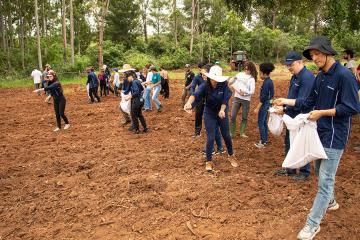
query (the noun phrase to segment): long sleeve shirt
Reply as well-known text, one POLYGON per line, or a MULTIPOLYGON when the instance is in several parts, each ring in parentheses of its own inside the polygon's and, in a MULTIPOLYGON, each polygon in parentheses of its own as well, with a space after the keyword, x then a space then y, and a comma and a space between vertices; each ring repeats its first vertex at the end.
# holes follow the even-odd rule
POLYGON ((136 79, 131 82, 131 92, 132 98, 140 98, 142 96, 143 88, 140 81, 136 79))
POLYGON ((196 75, 191 84, 190 90, 190 94, 193 94, 195 92, 196 88, 200 86, 203 83, 205 83, 204 79, 203 79, 201 74, 197 74, 199 75, 196 75))
POLYGON ((192 94, 195 98, 195 100, 192 105, 194 107, 199 104, 202 99, 205 98, 205 102, 204 113, 217 115, 221 108, 221 105, 226 105, 226 107, 225 111, 228 111, 229 107, 228 106, 229 99, 231 98, 232 93, 229 88, 226 82, 221 83, 217 83, 216 87, 213 89, 209 86, 207 82, 203 82, 199 87, 196 92, 192 94))
POLYGON ((262 86, 261 85, 260 97, 260 101, 262 104, 266 102, 271 100, 274 96, 274 87, 273 82, 269 77, 265 79, 262 86))
POLYGON ((313 108, 316 110, 324 110, 336 108, 336 112, 335 116, 322 117, 317 120, 317 129, 321 142, 325 148, 344 149, 345 146, 348 140, 351 128, 351 116, 360 112, 360 105, 357 92, 358 88, 355 77, 351 71, 336 61, 326 73, 320 71, 315 80, 315 83, 308 98, 300 98, 296 99, 295 107, 303 109, 313 108))
POLYGON ((188 87, 192 82, 195 76, 195 74, 191 71, 189 71, 185 73, 185 87, 188 87))
POLYGON ((238 74, 237 73, 235 81, 233 84, 234 89, 239 91, 241 90, 244 94, 244 96, 240 95, 239 93, 235 91, 234 96, 234 97, 249 101, 251 100, 251 96, 255 93, 255 80, 252 76, 242 72, 238 74))
POLYGON ((55 99, 53 100, 59 100, 64 97, 61 87, 60 83, 58 82, 54 82, 48 86, 44 88, 44 91, 49 91, 51 92, 51 96, 55 99))
MULTIPOLYGON (((293 75, 290 81, 290 84, 287 98, 292 99, 298 99, 296 98, 306 99, 310 94, 313 86, 315 82, 315 77, 313 73, 304 67, 297 75, 293 75)), ((297 116, 298 114, 303 113, 307 113, 312 109, 302 109, 295 107, 290 106, 286 106, 286 114, 293 118, 297 116)))
POLYGON ((98 80, 95 73, 94 72, 90 72, 88 75, 87 82, 86 84, 89 84, 89 88, 97 88, 98 86, 98 80))
POLYGON ((125 78, 122 86, 123 93, 126 95, 130 92, 131 92, 131 85, 132 85, 130 81, 127 80, 127 78, 125 78))

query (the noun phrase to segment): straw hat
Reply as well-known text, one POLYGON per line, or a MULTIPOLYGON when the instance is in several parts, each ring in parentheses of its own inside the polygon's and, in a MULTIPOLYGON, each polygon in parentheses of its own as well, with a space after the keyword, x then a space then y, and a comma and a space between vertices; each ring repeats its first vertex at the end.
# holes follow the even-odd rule
POLYGON ((135 69, 130 66, 132 65, 128 64, 124 64, 123 67, 124 68, 118 71, 122 73, 129 71, 135 71, 135 69))

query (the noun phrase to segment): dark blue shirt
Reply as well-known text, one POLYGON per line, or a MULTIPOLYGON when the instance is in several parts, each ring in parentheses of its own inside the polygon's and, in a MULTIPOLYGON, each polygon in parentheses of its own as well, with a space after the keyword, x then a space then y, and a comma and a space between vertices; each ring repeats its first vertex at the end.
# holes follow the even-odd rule
POLYGON ((139 80, 136 79, 131 82, 131 92, 132 98, 140 98, 142 96, 143 90, 144 89, 139 80))
POLYGON ((262 104, 266 102, 271 100, 273 98, 274 94, 274 87, 273 82, 269 77, 265 79, 262 86, 261 85, 260 96, 260 101, 262 104))
POLYGON ((131 90, 131 84, 127 79, 126 77, 123 82, 122 89, 124 94, 127 95, 131 90))
MULTIPOLYGON (((55 99, 53 100, 59 100, 64 97, 61 87, 60 83, 58 82, 53 82, 52 84, 47 87, 44 88, 45 91, 49 91, 51 92, 51 96, 55 99)), ((50 85, 50 82, 49 83, 50 85)))
POLYGON ((88 75, 87 84, 89 84, 89 88, 97 88, 98 86, 98 80, 95 73, 94 72, 90 72, 88 75))
POLYGON ((317 129, 321 142, 325 148, 344 149, 349 137, 351 126, 351 121, 352 115, 360 112, 360 105, 357 91, 358 89, 355 77, 351 71, 336 61, 331 67, 327 73, 320 71, 315 80, 315 83, 308 98, 304 99, 300 98, 296 99, 296 108, 313 108, 316 110, 336 109, 336 115, 333 117, 321 117, 317 122, 317 129))
POLYGON ((191 84, 190 90, 190 94, 193 94, 195 92, 196 88, 197 87, 201 85, 201 84, 205 82, 205 80, 203 79, 201 74, 197 74, 199 75, 196 75, 191 84))
MULTIPOLYGON (((287 98, 290 99, 295 99, 300 98, 305 99, 309 96, 315 81, 315 77, 314 74, 305 67, 296 75, 293 75, 290 81, 289 91, 288 94, 287 98)), ((293 118, 295 118, 298 114, 303 113, 308 113, 308 112, 313 109, 301 109, 296 107, 288 106, 287 107, 286 114, 293 118)))
POLYGON ((211 89, 208 82, 203 82, 199 87, 196 92, 192 94, 195 98, 195 102, 191 105, 194 107, 199 104, 202 99, 205 98, 205 102, 204 113, 213 114, 217 115, 221 108, 221 105, 226 105, 226 107, 225 111, 227 112, 229 107, 228 108, 228 103, 232 93, 229 88, 227 82, 217 83, 215 89, 211 89))

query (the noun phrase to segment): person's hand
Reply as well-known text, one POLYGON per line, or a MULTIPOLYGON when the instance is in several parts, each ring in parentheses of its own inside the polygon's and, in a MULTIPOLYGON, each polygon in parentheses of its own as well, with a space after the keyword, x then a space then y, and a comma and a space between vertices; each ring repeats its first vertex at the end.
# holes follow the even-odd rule
POLYGON ((245 96, 246 93, 241 90, 239 90, 239 94, 242 96, 245 96))
POLYGON ((188 102, 184 105, 184 109, 187 113, 191 113, 192 111, 192 105, 188 102))
POLYGON ((278 106, 286 105, 285 101, 287 100, 284 98, 277 98, 279 99, 275 99, 273 102, 273 105, 278 106))
POLYGON ((277 106, 273 107, 275 108, 275 113, 279 115, 283 115, 284 113, 284 107, 282 106, 277 106))
POLYGON ((259 110, 259 108, 255 108, 254 110, 254 114, 258 114, 259 110))
POLYGON ((37 89, 32 92, 36 93, 40 92, 44 90, 44 88, 39 88, 41 89, 37 89))
POLYGON ((316 121, 323 116, 322 113, 322 111, 320 110, 313 110, 315 111, 311 111, 309 116, 308 119, 308 120, 312 121, 316 121))
POLYGON ((226 118, 225 117, 225 111, 224 110, 220 110, 218 114, 218 116, 222 119, 226 118))

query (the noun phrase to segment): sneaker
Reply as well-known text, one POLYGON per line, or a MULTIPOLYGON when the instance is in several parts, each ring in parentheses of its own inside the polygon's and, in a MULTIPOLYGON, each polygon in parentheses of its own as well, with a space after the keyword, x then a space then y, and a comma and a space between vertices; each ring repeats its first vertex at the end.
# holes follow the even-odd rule
POLYGON ((310 177, 302 174, 299 174, 297 175, 292 176, 293 179, 297 181, 304 181, 308 179, 310 177))
POLYGON ((162 112, 163 107, 160 105, 159 109, 157 110, 159 113, 162 112))
POLYGON ((65 130, 69 129, 70 128, 70 124, 65 124, 64 129, 65 130))
MULTIPOLYGON (((204 155, 206 155, 206 150, 203 150, 202 153, 204 155)), ((212 155, 215 155, 216 151, 215 153, 215 150, 213 150, 212 155)))
POLYGON ((197 138, 201 136, 201 134, 200 133, 196 133, 191 137, 196 138, 197 138))
POLYGON ((207 161, 206 164, 206 169, 205 167, 206 171, 211 172, 213 171, 213 162, 211 161, 207 161))
POLYGON ((57 127, 52 131, 56 132, 60 130, 61 129, 57 127))
POLYGON ((336 201, 334 198, 332 201, 331 200, 328 206, 327 210, 333 211, 339 209, 339 205, 336 201))
POLYGON ((143 133, 147 133, 149 130, 149 128, 144 128, 143 133))
POLYGON ((222 154, 226 152, 224 149, 219 149, 213 154, 217 155, 222 154))
POLYGON ((320 233, 320 226, 316 227, 313 227, 307 224, 306 224, 304 228, 298 233, 297 238, 300 240, 312 240, 319 231, 320 233))
POLYGON ((140 133, 139 129, 135 129, 133 130, 134 134, 139 134, 140 133))
POLYGON ((276 170, 275 170, 274 174, 278 176, 287 176, 288 174, 286 169, 278 169, 276 170))
POLYGON ((130 121, 126 121, 126 120, 122 122, 121 125, 124 126, 132 122, 130 121))
POLYGON ((245 134, 241 134, 240 137, 244 138, 248 138, 249 137, 245 134))
POLYGON ((232 167, 238 167, 239 166, 235 158, 235 157, 234 153, 233 155, 229 155, 228 157, 228 161, 230 162, 232 167))
POLYGON ((266 144, 267 143, 262 143, 261 142, 253 144, 258 148, 260 149, 265 148, 266 144))

